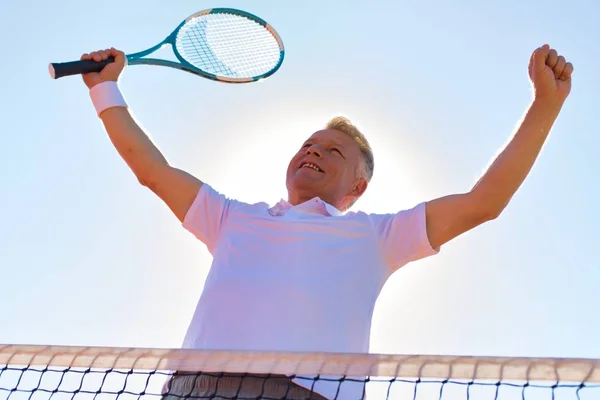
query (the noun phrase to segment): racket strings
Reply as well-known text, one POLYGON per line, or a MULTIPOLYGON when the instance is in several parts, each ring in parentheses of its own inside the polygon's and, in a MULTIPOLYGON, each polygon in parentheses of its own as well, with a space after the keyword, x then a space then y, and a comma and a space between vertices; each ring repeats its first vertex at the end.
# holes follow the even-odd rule
POLYGON ((279 58, 279 47, 272 35, 261 25, 248 19, 224 15, 219 21, 221 26, 211 26, 207 33, 214 34, 215 39, 219 34, 223 37, 223 41, 214 40, 219 49, 218 53, 222 55, 224 60, 230 61, 226 64, 237 66, 236 70, 238 70, 242 73, 251 74, 254 68, 266 72, 276 64, 279 58), (237 55, 243 48, 243 57, 238 58, 237 55))
POLYGON ((213 55, 204 33, 197 25, 190 28, 187 32, 189 36, 183 36, 182 44, 181 46, 184 51, 183 54, 184 58, 193 65, 205 71, 219 75, 228 76, 232 74, 226 66, 220 63, 213 55))
MULTIPOLYGON (((207 39, 211 48, 212 52, 202 51, 203 55, 214 55, 218 58, 210 57, 206 58, 210 65, 218 72, 224 75, 231 76, 229 75, 244 77, 258 75, 263 72, 261 69, 268 71, 270 64, 265 56, 269 53, 264 50, 270 38, 262 36, 252 35, 246 35, 247 29, 247 24, 240 24, 238 19, 226 18, 222 18, 218 21, 222 24, 207 24, 204 26, 207 39), (248 50, 252 50, 252 53, 248 54, 248 50)), ((194 38, 199 39, 198 30, 194 29, 194 38)), ((198 46, 194 44, 194 49, 198 51, 198 46)), ((260 25, 249 22, 261 28, 260 25)))
POLYGON ((225 77, 236 78, 250 78, 262 75, 273 69, 279 62, 281 56, 279 42, 265 27, 250 19, 239 15, 218 13, 204 15, 188 21, 179 32, 176 44, 177 50, 185 60, 196 67, 213 74, 225 77))

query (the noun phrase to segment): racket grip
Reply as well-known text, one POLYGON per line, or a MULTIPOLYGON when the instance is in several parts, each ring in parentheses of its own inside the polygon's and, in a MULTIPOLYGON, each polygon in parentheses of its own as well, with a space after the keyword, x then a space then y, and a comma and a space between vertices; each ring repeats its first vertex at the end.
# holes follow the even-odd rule
POLYGON ((114 62, 114 57, 107 58, 109 59, 98 62, 91 60, 83 60, 60 63, 53 63, 49 64, 49 72, 52 79, 56 79, 67 76, 82 74, 93 72, 99 72, 108 64, 114 62))

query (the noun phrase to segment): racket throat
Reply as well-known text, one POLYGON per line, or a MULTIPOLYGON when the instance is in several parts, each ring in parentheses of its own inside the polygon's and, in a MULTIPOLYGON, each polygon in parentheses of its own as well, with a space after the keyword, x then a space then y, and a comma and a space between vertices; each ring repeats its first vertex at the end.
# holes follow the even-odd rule
POLYGON ((171 47, 169 42, 167 42, 168 39, 154 46, 143 51, 127 55, 127 59, 130 64, 148 64, 144 62, 139 62, 141 58, 145 57, 161 50, 165 47, 171 47))

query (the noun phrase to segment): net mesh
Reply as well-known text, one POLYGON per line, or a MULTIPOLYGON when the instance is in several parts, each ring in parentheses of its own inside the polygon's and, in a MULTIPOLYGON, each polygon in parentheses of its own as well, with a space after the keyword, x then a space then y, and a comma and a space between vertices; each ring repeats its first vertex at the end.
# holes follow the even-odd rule
POLYGON ((0 345, 0 400, 92 399, 105 400, 162 399, 342 399, 435 399, 453 400, 472 399, 533 400, 600 399, 600 360, 574 359, 413 356, 358 354, 219 352, 215 351, 117 348, 0 345))
POLYGON ((251 78, 263 75, 271 71, 279 64, 281 56, 280 43, 272 33, 262 25, 244 16, 228 13, 212 13, 195 17, 187 21, 178 32, 175 45, 177 50, 182 57, 195 67, 207 72, 221 77, 234 78, 251 78))

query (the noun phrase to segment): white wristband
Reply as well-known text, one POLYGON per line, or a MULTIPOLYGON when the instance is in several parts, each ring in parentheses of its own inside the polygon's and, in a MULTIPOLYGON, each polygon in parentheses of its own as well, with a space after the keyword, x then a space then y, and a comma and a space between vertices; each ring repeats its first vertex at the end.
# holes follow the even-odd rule
POLYGON ((98 117, 104 111, 109 108, 116 107, 123 107, 127 108, 128 106, 118 87, 117 83, 113 81, 105 81, 93 86, 90 90, 90 96, 98 117))

